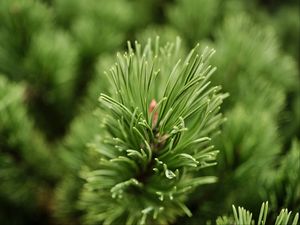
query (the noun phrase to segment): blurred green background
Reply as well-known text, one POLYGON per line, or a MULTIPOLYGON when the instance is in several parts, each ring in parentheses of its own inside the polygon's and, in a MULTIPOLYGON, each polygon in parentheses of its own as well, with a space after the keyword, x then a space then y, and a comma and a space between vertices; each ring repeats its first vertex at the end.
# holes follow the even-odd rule
POLYGON ((199 188, 187 201, 194 217, 180 217, 175 224, 203 224, 231 211, 231 204, 242 205, 257 214, 261 202, 268 200, 271 208, 270 216, 275 215, 283 206, 295 211, 300 210, 300 57, 300 28, 299 1, 259 0, 93 0, 0 0, 0 225, 34 225, 83 224, 82 219, 85 212, 77 205, 83 181, 81 172, 97 163, 91 146, 102 135, 99 130, 101 115, 97 110, 99 93, 110 91, 104 72, 114 63, 116 52, 125 51, 128 40, 144 43, 150 38, 159 36, 162 43, 173 42, 178 35, 182 40, 182 51, 186 52, 198 43, 203 47, 208 46, 216 49, 212 64, 218 68, 212 79, 213 83, 220 86, 231 95, 224 103, 222 110, 227 119, 220 134, 212 140, 219 150, 218 165, 204 172, 218 176, 219 181, 215 184, 199 188))

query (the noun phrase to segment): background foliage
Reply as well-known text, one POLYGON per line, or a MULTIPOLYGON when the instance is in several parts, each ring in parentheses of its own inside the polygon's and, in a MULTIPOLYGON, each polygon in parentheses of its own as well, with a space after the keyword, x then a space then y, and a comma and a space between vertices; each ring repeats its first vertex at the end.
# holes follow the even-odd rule
MULTIPOLYGON (((177 36, 181 36, 181 45, 177 54, 184 57, 198 42, 200 50, 207 46, 217 50, 210 62, 217 70, 211 78, 213 86, 222 86, 222 91, 231 95, 222 103, 221 111, 226 119, 221 128, 221 132, 213 136, 211 142, 219 152, 216 166, 197 171, 195 175, 200 177, 216 176, 219 180, 212 184, 200 186, 183 198, 193 217, 185 216, 170 206, 164 217, 170 217, 173 224, 204 224, 208 222, 222 224, 242 220, 240 215, 218 217, 231 214, 233 204, 249 209, 258 218, 261 202, 269 201, 268 221, 273 224, 283 207, 295 212, 300 211, 300 55, 300 36, 299 1, 258 0, 254 1, 238 0, 68 0, 0 0, 0 220, 0 224, 50 224, 96 224, 103 220, 94 215, 102 206, 86 203, 88 177, 99 168, 99 151, 103 150, 102 139, 107 135, 101 125, 104 118, 103 106, 99 107, 98 97, 102 93, 109 94, 113 86, 104 74, 116 62, 116 51, 123 52, 127 49, 127 40, 133 41, 138 40, 145 46, 150 36, 153 41, 158 34, 162 45, 175 41, 177 36)), ((106 204, 105 199, 100 192, 99 202, 106 204)), ((167 65, 160 65, 168 71, 167 65)), ((282 213, 281 218, 286 219, 282 213)))

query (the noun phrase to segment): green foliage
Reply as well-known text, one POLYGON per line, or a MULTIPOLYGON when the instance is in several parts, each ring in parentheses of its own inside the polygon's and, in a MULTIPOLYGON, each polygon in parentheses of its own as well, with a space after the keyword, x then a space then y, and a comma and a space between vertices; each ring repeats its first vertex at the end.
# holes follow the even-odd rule
POLYGON ((41 208, 46 207, 46 201, 40 198, 47 193, 49 188, 58 178, 59 165, 54 165, 54 157, 48 150, 39 133, 35 130, 31 121, 27 114, 24 102, 23 95, 25 91, 24 86, 8 82, 3 76, 0 76, 0 155, 0 176, 1 180, 0 187, 0 221, 9 224, 14 221, 18 221, 17 224, 23 224, 22 220, 37 211, 41 211, 41 209, 36 207, 43 205, 41 208), (20 213, 18 218, 13 219, 15 216, 10 212, 20 213))
POLYGON ((0 16, 1 20, 0 31, 0 49, 0 71, 12 80, 27 82, 27 98, 30 111, 34 116, 36 123, 49 137, 53 137, 57 131, 62 132, 63 127, 68 123, 71 113, 67 111, 73 100, 74 90, 74 74, 76 70, 77 58, 77 51, 75 46, 68 34, 54 30, 53 16, 48 8, 43 4, 35 0, 23 1, 5 0, 0 3, 1 12, 0 16), (59 124, 49 124, 49 118, 59 121, 59 124), (64 106, 65 109, 61 110, 64 106))
POLYGON ((55 213, 55 217, 67 224, 72 224, 78 222, 82 213, 80 209, 77 206, 79 195, 84 183, 84 179, 78 175, 81 169, 88 166, 92 167, 93 169, 98 162, 95 158, 95 151, 86 151, 93 145, 92 142, 98 139, 101 131, 99 117, 101 118, 101 116, 97 110, 92 114, 87 112, 95 108, 95 105, 91 104, 91 100, 88 98, 81 110, 81 114, 71 123, 69 133, 62 141, 60 146, 59 159, 61 163, 65 166, 64 170, 65 170, 64 178, 58 185, 55 192, 54 209, 55 213), (89 126, 88 130, 84 129, 89 126))
POLYGON ((294 140, 292 144, 291 148, 285 155, 280 157, 280 160, 278 160, 278 165, 275 165, 269 173, 265 173, 262 182, 265 187, 261 193, 265 199, 270 199, 274 206, 274 210, 279 210, 278 204, 282 206, 297 210, 300 210, 299 198, 300 192, 300 181, 298 172, 300 168, 299 162, 300 150, 299 141, 294 140))
MULTIPOLYGON (((6 152, 12 156, 15 154, 19 155, 15 157, 22 157, 26 161, 25 166, 30 166, 37 167, 36 172, 38 175, 40 172, 40 176, 44 176, 47 174, 51 176, 51 167, 47 166, 42 162, 51 158, 44 149, 46 147, 44 143, 39 135, 39 133, 35 131, 32 122, 28 116, 26 110, 23 97, 23 93, 25 92, 24 87, 15 84, 11 84, 1 75, 1 109, 1 143, 2 151, 6 152), (31 140, 31 144, 29 146, 27 142, 31 140), (19 151, 22 154, 18 154, 19 151)), ((22 159, 16 158, 14 160, 20 160, 22 159)))
MULTIPOLYGON (((232 206, 233 210, 233 216, 231 217, 225 217, 227 216, 220 217, 216 220, 216 224, 219 225, 226 225, 230 223, 228 222, 233 223, 239 225, 255 225, 253 224, 261 225, 265 225, 267 221, 268 207, 268 202, 266 202, 262 204, 257 222, 256 224, 252 217, 252 213, 248 211, 242 207, 238 207, 238 210, 234 205, 232 206)), ((286 209, 282 209, 277 217, 275 223, 273 224, 278 225, 288 225, 286 224, 297 225, 298 223, 299 215, 297 212, 293 219, 291 216, 291 212, 290 212, 286 209)))
POLYGON ((31 0, 3 0, 0 4, 0 18, 1 22, 0 27, 0 70, 12 79, 17 80, 22 80, 26 74, 23 68, 23 64, 22 62, 32 42, 32 38, 42 29, 48 29, 51 25, 51 15, 45 6, 37 1, 31 0))
POLYGON ((297 6, 286 6, 281 8, 280 8, 276 14, 275 27, 279 35, 279 36, 283 41, 283 46, 286 51, 291 53, 297 60, 299 65, 299 57, 300 57, 298 49, 300 48, 299 41, 300 36, 299 32, 294 32, 300 29, 299 13, 297 9, 297 6))
MULTIPOLYGON (((261 106, 263 107, 277 105, 277 108, 280 108, 280 102, 284 100, 281 92, 295 87, 296 75, 296 67, 294 61, 288 56, 284 55, 279 51, 279 47, 273 31, 270 27, 259 27, 253 23, 249 17, 245 15, 231 16, 226 19, 221 29, 217 31, 214 47, 219 50, 214 62, 218 66, 220 73, 214 77, 216 84, 222 84, 225 90, 230 92, 232 97, 228 100, 232 102, 245 101, 250 105, 261 106), (258 99, 254 93, 260 92, 263 96, 258 99), (257 104, 253 101, 265 101, 263 105, 257 104), (244 86, 251 83, 246 90, 244 86)), ((278 112, 275 107, 269 112, 278 112)))
MULTIPOLYGON (((25 65, 28 72, 28 76, 27 78, 31 85, 36 88, 47 87, 46 94, 49 100, 53 102, 59 98, 65 100, 70 100, 70 96, 65 95, 71 95, 74 91, 73 75, 76 70, 77 58, 77 51, 69 36, 65 33, 52 31, 47 30, 38 34, 33 38, 33 42, 27 57, 25 61, 25 65), (39 79, 35 79, 38 75, 39 79), (48 90, 51 93, 47 93, 48 90)), ((41 92, 46 90, 40 90, 41 92)))
POLYGON ((220 6, 220 0, 209 0, 211 1, 203 0, 177 0, 175 5, 170 7, 169 12, 169 19, 171 24, 179 30, 181 34, 188 40, 189 44, 194 44, 200 41, 201 39, 206 38, 211 34, 211 29, 215 24, 218 17, 217 12, 220 6))
POLYGON ((87 182, 83 191, 80 204, 86 212, 85 221, 89 224, 96 224, 102 221, 106 224, 115 224, 126 221, 127 224, 146 223, 163 223, 174 221, 175 217, 183 212, 190 215, 189 211, 184 204, 187 194, 197 185, 214 182, 215 177, 192 177, 193 172, 213 164, 214 159, 217 152, 212 150, 209 137, 222 121, 218 111, 224 95, 218 93, 220 87, 209 87, 208 81, 214 69, 208 64, 208 60, 213 52, 206 49, 200 56, 195 48, 182 62, 177 54, 179 47, 179 40, 174 44, 168 44, 164 47, 159 47, 158 39, 152 47, 150 40, 143 50, 137 42, 134 51, 129 43, 128 52, 123 55, 118 54, 117 64, 110 71, 109 77, 114 87, 110 96, 101 93, 100 102, 106 115, 105 126, 107 136, 96 149, 100 162, 97 170, 92 170, 84 174, 87 182), (199 127, 194 125, 199 123, 199 127), (158 103, 154 102, 156 98, 158 103))
MULTIPOLYGON (((297 210, 296 203, 283 205, 283 202, 288 201, 290 195, 295 197, 293 190, 286 191, 279 191, 274 195, 275 181, 268 181, 268 188, 264 184, 266 180, 275 178, 278 172, 276 168, 283 147, 282 136, 278 131, 278 121, 285 106, 285 100, 287 96, 287 90, 295 90, 297 81, 295 65, 291 58, 279 51, 278 43, 270 27, 259 27, 245 15, 229 16, 217 32, 215 42, 210 44, 219 50, 213 59, 218 68, 215 76, 211 77, 215 84, 221 84, 226 91, 231 93, 223 108, 227 120, 223 127, 221 134, 215 138, 214 143, 218 149, 222 149, 218 160, 219 164, 214 171, 218 173, 219 183, 208 189, 205 193, 194 196, 192 203, 204 199, 208 206, 200 206, 195 217, 209 219, 216 216, 216 211, 222 211, 226 213, 232 202, 246 205, 254 210, 256 206, 256 202, 268 199, 276 210, 284 206, 297 210), (221 204, 217 199, 222 199, 221 204), (272 196, 266 193, 273 193, 272 196)), ((276 182, 278 186, 290 184, 290 179, 286 183, 276 182)), ((289 117, 294 118, 295 122, 297 117, 289 117)), ((292 168, 297 171, 296 167, 292 168)))
POLYGON ((270 204, 267 219, 262 219, 267 214, 267 203, 263 204, 261 215, 256 217, 258 224, 291 224, 298 219, 285 208, 296 212, 300 210, 299 144, 300 132, 299 53, 299 11, 297 1, 181 0, 0 0, 0 219, 0 224, 18 225, 117 224, 187 224, 235 224, 254 224, 255 215, 259 213, 258 204, 267 200, 270 204), (140 44, 129 45, 128 53, 115 55, 115 51, 123 51, 127 40, 139 40, 140 44), (225 95, 219 93, 219 85, 231 96, 218 108, 225 95), (235 208, 232 216, 216 217, 232 214, 230 210, 233 203, 249 209, 235 208), (201 43, 187 56, 187 49, 196 44, 201 43), (226 116, 226 122, 218 129, 223 120, 220 112, 226 116), (211 76, 215 69, 209 66, 209 61, 219 69, 211 76), (171 43, 178 35, 183 39, 179 42, 171 43), (216 49, 215 55, 209 50, 205 46, 216 49), (159 35, 161 41, 151 43, 159 35), (108 74, 103 73, 113 64, 108 74))
POLYGON ((115 0, 107 2, 108 1, 102 1, 102 4, 95 0, 90 0, 88 4, 81 2, 82 3, 80 7, 81 12, 79 16, 74 21, 71 29, 74 35, 80 46, 82 54, 87 55, 96 55, 101 52, 113 49, 121 45, 124 39, 124 35, 130 21, 131 12, 129 6, 123 1, 115 0))
POLYGON ((249 183, 249 178, 263 170, 267 170, 271 166, 275 156, 280 152, 280 146, 278 136, 276 130, 276 125, 268 113, 257 111, 258 112, 253 111, 249 114, 250 108, 240 105, 238 105, 226 113, 227 121, 223 128, 223 132, 216 140, 218 149, 222 148, 222 158, 220 158, 220 170, 229 171, 230 167, 235 173, 236 179, 243 179, 243 177, 247 177, 246 183, 249 183), (256 121, 259 116, 259 122, 256 121), (250 173, 250 176, 244 173, 250 173), (223 170, 225 166, 226 170, 223 170))
MULTIPOLYGON (((64 126, 68 123, 71 113, 67 110, 73 106, 73 98, 75 94, 76 83, 73 76, 74 76, 78 62, 78 53, 75 45, 67 34, 60 31, 47 30, 42 32, 41 32, 33 38, 32 44, 24 62, 26 71, 26 79, 28 82, 29 104, 32 114, 38 119, 39 125, 42 129, 49 129, 48 120, 47 122, 48 113, 41 113, 42 110, 40 104, 42 103, 45 108, 49 110, 54 118, 63 125, 50 125, 55 130, 61 130, 60 126, 64 126)), ((55 134, 49 133, 49 136, 55 136, 55 134)))

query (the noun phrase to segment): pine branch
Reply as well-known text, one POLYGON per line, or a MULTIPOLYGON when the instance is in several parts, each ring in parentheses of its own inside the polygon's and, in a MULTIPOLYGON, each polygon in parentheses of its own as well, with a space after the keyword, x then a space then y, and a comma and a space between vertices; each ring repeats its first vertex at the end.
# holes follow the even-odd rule
MULTIPOLYGON (((255 225, 253 224, 261 225, 265 225, 267 221, 268 207, 268 202, 264 202, 261 207, 257 223, 252 219, 252 213, 241 207, 236 208, 234 205, 232 206, 233 210, 233 216, 229 217, 224 216, 217 219, 216 222, 217 225, 226 225, 230 224, 241 225, 255 225)), ((296 225, 298 224, 299 214, 300 213, 295 214, 294 218, 290 217, 292 212, 290 212, 286 209, 282 209, 277 217, 275 223, 273 224, 278 225, 288 225, 286 224, 296 225)))
POLYGON ((189 45, 193 45, 199 41, 209 37, 214 29, 210 29, 217 24, 220 14, 219 12, 222 2, 218 0, 176 0, 174 5, 168 8, 168 17, 170 22, 181 34, 187 40, 189 45))
POLYGON ((265 110, 265 108, 277 115, 280 111, 283 105, 285 95, 287 90, 294 90, 297 82, 297 69, 294 60, 280 50, 278 41, 274 29, 265 25, 256 24, 247 14, 243 13, 238 13, 240 14, 227 16, 222 26, 216 31, 215 36, 216 40, 213 46, 220 52, 214 58, 214 62, 218 67, 220 72, 212 79, 215 84, 220 85, 232 95, 229 101, 233 106, 237 102, 243 102, 250 106, 254 106, 255 111, 259 106, 259 110, 265 110))
POLYGON ((40 134, 34 128, 33 123, 27 114, 24 102, 24 95, 25 89, 23 85, 10 82, 4 77, 0 75, 0 169, 0 220, 2 224, 12 224, 10 223, 21 224, 30 223, 31 219, 31 215, 35 215, 44 213, 44 218, 51 210, 51 206, 50 202, 51 196, 51 189, 58 179, 61 166, 57 164, 55 159, 47 147, 40 134), (14 215, 11 215, 13 211, 14 215))
POLYGON ((96 224, 102 222, 106 224, 115 224, 119 223, 134 224, 154 223, 163 224, 170 222, 183 213, 191 216, 190 212, 184 204, 187 195, 198 185, 215 182, 215 177, 194 177, 195 171, 214 164, 217 151, 212 148, 209 137, 218 127, 223 120, 219 112, 220 106, 226 95, 219 93, 221 87, 209 87, 209 79, 215 69, 209 65, 209 59, 214 51, 206 49, 199 56, 197 47, 193 49, 184 61, 180 60, 177 54, 181 46, 178 39, 175 44, 168 44, 164 47, 160 47, 157 39, 153 46, 150 39, 144 49, 136 42, 133 50, 129 42, 128 52, 123 55, 118 54, 117 62, 108 75, 113 89, 111 95, 101 94, 100 99, 101 107, 106 117, 104 124, 108 136, 97 149, 100 160, 99 169, 84 173, 86 182, 80 201, 80 207, 86 211, 85 222, 89 224, 96 224))

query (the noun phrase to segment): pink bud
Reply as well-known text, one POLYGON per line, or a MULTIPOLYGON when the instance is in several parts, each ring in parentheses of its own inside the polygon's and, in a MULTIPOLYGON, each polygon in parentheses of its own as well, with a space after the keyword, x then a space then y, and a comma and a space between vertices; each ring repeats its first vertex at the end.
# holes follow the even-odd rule
POLYGON ((149 113, 151 113, 154 109, 157 104, 156 100, 154 99, 152 99, 151 103, 149 105, 149 113))
MULTIPOLYGON (((154 99, 152 99, 151 103, 149 105, 149 113, 152 113, 157 104, 156 100, 154 99)), ((156 125, 158 120, 158 112, 155 112, 153 116, 152 123, 152 127, 153 129, 156 125)))

